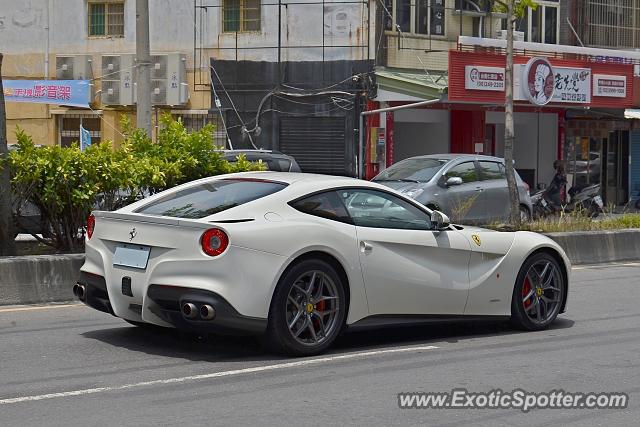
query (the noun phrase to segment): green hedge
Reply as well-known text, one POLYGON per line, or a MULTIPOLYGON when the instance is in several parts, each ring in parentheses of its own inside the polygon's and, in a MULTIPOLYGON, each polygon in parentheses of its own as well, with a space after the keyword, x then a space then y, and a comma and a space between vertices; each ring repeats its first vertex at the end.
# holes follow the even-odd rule
POLYGON ((77 144, 67 148, 55 146, 36 147, 30 137, 22 129, 17 129, 18 149, 10 154, 13 190, 18 206, 23 206, 25 201, 29 201, 39 208, 48 232, 42 241, 61 251, 83 251, 84 238, 82 231, 89 213, 94 209, 113 210, 132 202, 145 195, 153 194, 183 183, 205 177, 221 174, 251 170, 261 170, 265 168, 261 162, 251 163, 241 156, 236 163, 230 163, 223 159, 213 143, 213 126, 205 126, 202 130, 191 133, 186 130, 181 122, 173 120, 170 116, 163 116, 156 144, 140 130, 132 128, 128 120, 123 119, 125 141, 116 149, 110 141, 94 145, 81 152, 77 144))

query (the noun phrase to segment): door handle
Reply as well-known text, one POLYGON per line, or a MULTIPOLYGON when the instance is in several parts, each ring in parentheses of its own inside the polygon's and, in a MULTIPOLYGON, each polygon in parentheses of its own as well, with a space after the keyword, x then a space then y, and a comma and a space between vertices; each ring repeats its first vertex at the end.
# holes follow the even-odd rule
POLYGON ((372 252, 373 248, 373 246, 363 241, 361 241, 360 244, 360 249, 362 253, 368 253, 372 252))

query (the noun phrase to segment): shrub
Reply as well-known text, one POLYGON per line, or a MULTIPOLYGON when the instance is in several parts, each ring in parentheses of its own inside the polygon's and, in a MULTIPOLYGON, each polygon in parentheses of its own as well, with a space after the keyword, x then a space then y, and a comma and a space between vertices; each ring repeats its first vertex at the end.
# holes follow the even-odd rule
POLYGON ((54 146, 36 147, 30 137, 21 129, 17 129, 18 150, 10 154, 13 190, 19 206, 26 201, 33 203, 40 211, 48 232, 39 240, 61 251, 82 251, 84 243, 83 228, 91 211, 95 209, 114 210, 140 198, 198 178, 233 172, 264 169, 262 162, 252 163, 243 158, 232 164, 224 160, 213 143, 213 126, 205 126, 202 130, 191 133, 186 130, 180 121, 175 121, 169 116, 163 116, 157 143, 153 143, 142 131, 132 128, 127 120, 123 121, 126 139, 116 150, 109 141, 94 145, 81 152, 77 144, 67 148, 54 146))

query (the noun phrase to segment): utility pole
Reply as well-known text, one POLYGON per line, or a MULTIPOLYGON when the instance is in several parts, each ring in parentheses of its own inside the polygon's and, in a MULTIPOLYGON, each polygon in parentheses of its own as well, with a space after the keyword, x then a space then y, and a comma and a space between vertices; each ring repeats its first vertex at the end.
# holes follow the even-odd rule
POLYGON ((137 77, 137 104, 136 108, 137 118, 137 127, 145 130, 150 139, 152 134, 151 113, 151 85, 150 68, 151 64, 150 49, 149 24, 149 0, 136 0, 136 55, 137 77))
POLYGON ((12 213, 12 199, 8 153, 6 133, 6 115, 4 95, 2 80, 2 68, 3 54, 0 52, 0 256, 6 256, 15 255, 16 251, 15 245, 14 228, 12 213))
POLYGON ((506 2, 507 10, 507 39, 505 81, 505 140, 504 153, 508 190, 510 202, 510 223, 516 225, 520 223, 519 196, 515 178, 513 160, 513 148, 515 137, 513 111, 513 28, 515 15, 514 10, 514 1, 510 0, 506 2))

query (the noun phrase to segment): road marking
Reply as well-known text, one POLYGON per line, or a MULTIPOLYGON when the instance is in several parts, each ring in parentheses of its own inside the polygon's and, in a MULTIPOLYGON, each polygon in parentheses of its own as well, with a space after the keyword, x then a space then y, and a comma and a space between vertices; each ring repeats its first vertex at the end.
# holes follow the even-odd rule
POLYGON ((594 269, 607 267, 626 266, 640 267, 640 262, 620 262, 618 263, 611 263, 595 264, 587 265, 576 267, 572 267, 572 270, 579 270, 594 269))
POLYGON ((55 305, 39 306, 16 307, 0 309, 0 313, 29 311, 40 310, 56 309, 61 308, 82 307, 85 305, 78 303, 74 304, 55 305))
POLYGON ((392 349, 360 352, 312 359, 306 359, 292 362, 225 371, 189 376, 126 384, 117 386, 93 388, 37 395, 25 396, 4 399, 0 399, 0 405, 46 400, 50 399, 86 395, 137 388, 159 385, 182 383, 190 381, 194 381, 256 373, 279 370, 290 368, 294 368, 331 362, 391 354, 415 352, 438 349, 437 346, 428 345, 428 346, 407 347, 392 349))

